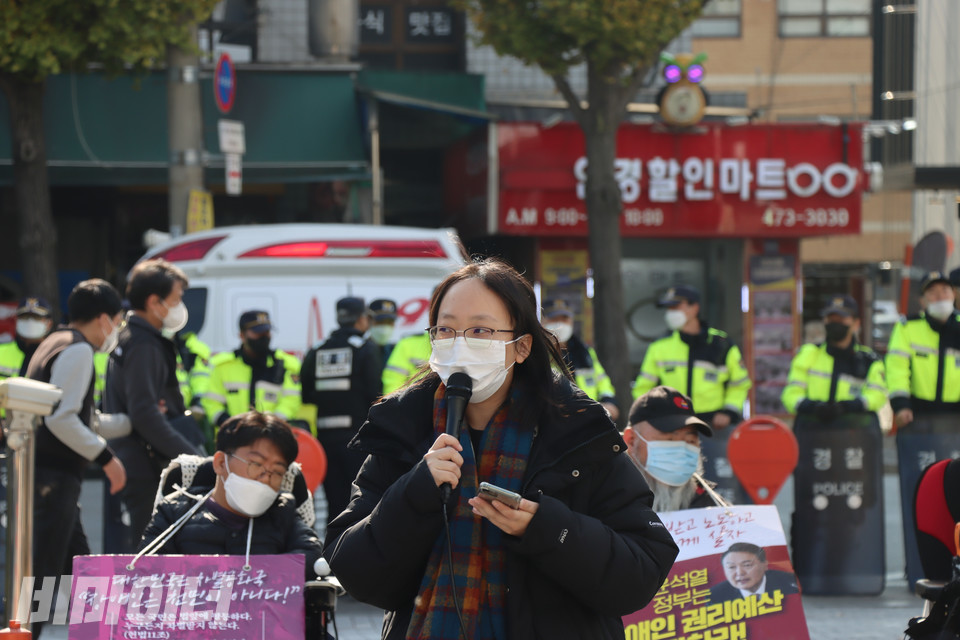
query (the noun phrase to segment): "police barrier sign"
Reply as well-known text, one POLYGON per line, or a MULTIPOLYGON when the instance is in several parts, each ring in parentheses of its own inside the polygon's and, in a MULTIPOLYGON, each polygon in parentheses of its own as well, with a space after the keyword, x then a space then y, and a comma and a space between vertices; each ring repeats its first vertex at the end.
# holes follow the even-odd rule
POLYGON ((917 543, 913 510, 917 486, 923 471, 937 460, 960 457, 960 417, 955 414, 919 415, 913 422, 898 430, 896 436, 904 537, 908 586, 912 589, 915 582, 923 576, 917 543))
POLYGON ((776 638, 780 640, 809 640, 802 604, 790 562, 785 539, 776 506, 755 506, 697 509, 658 514, 680 548, 679 555, 663 585, 649 605, 639 612, 623 617, 626 640, 647 640, 653 638, 665 640, 744 640, 754 638, 776 638), (743 596, 757 587, 766 585, 759 593, 743 596), (731 547, 734 551, 722 558, 731 547))
POLYGON ((825 595, 875 595, 883 592, 885 575, 882 438, 879 422, 875 413, 849 414, 829 423, 821 423, 810 416, 800 415, 794 423, 799 449, 799 459, 794 482, 795 509, 791 539, 796 572, 808 594, 825 595))
POLYGON ((69 623, 69 639, 74 640, 106 640, 138 638, 225 640, 234 638, 284 640, 301 640, 305 634, 304 605, 304 556, 299 554, 250 556, 248 568, 244 556, 207 556, 185 555, 148 556, 140 558, 132 570, 126 569, 133 556, 76 556, 75 561, 69 623))

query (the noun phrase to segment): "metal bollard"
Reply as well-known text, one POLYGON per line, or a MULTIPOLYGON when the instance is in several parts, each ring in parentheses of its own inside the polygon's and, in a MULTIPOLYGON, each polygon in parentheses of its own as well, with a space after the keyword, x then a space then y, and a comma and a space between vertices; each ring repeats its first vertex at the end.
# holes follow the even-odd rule
POLYGON ((58 405, 62 392, 57 386, 23 378, 11 378, 0 382, 0 408, 6 408, 10 417, 6 440, 12 453, 11 472, 8 478, 10 500, 8 506, 8 548, 13 550, 6 574, 7 618, 20 620, 24 629, 29 629, 30 611, 32 607, 32 593, 21 594, 20 590, 24 577, 32 576, 35 434, 39 417, 50 415, 58 405))

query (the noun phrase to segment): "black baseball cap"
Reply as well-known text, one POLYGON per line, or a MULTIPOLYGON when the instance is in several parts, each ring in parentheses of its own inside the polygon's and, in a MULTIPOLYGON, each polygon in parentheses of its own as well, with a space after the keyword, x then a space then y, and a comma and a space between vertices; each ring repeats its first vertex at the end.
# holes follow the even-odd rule
POLYGON ((390 299, 374 299, 369 306, 369 310, 372 314, 373 320, 377 321, 388 320, 395 320, 397 317, 397 307, 396 302, 390 299))
POLYGON ((634 425, 647 421, 658 430, 665 433, 671 433, 687 426, 694 426, 703 436, 712 437, 713 431, 707 423, 697 417, 692 408, 692 403, 687 396, 670 387, 664 386, 657 386, 635 400, 630 410, 629 417, 629 424, 634 425))
POLYGON ((855 300, 849 295, 844 295, 838 294, 831 297, 826 305, 821 312, 821 318, 833 314, 841 315, 845 317, 859 317, 859 307, 855 300))
POLYGON ((694 287, 687 285, 675 285, 665 291, 657 303, 657 307, 670 307, 685 301, 691 304, 700 302, 701 298, 700 292, 694 287))
POLYGON ((355 297, 345 297, 338 300, 336 304, 337 318, 338 323, 342 325, 354 323, 363 315, 369 311, 363 298, 355 297))
POLYGON ((960 287, 960 267, 952 270, 949 274, 949 280, 952 286, 956 287, 960 287))
POLYGON ((923 294, 931 285, 938 283, 943 283, 951 286, 951 281, 942 271, 931 271, 926 273, 921 282, 920 293, 923 294))
POLYGON ((33 315, 46 318, 52 316, 52 307, 45 298, 37 296, 27 297, 20 301, 16 311, 16 316, 29 315, 33 315))
POLYGON ((252 331, 256 333, 261 333, 272 330, 272 327, 268 313, 263 310, 249 310, 241 314, 239 321, 239 327, 241 331, 252 331))
POLYGON ((573 317, 573 310, 566 300, 559 298, 546 300, 544 303, 543 310, 543 317, 548 318, 554 318, 563 316, 568 317, 573 317))

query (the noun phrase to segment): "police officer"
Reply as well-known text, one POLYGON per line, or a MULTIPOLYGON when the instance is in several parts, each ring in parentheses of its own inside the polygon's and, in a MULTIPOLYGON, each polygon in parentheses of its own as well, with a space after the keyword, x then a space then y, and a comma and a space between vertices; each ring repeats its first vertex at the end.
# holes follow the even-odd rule
POLYGON ((895 326, 891 335, 885 362, 895 425, 901 427, 913 421, 915 415, 960 411, 960 360, 954 355, 960 346, 960 317, 954 307, 955 301, 953 289, 949 280, 942 272, 934 271, 927 273, 921 283, 921 304, 923 311, 902 321, 895 326))
POLYGON ((857 336, 860 326, 858 304, 849 295, 835 295, 820 313, 825 322, 826 340, 823 344, 807 344, 800 348, 792 362, 787 384, 781 396, 782 402, 789 413, 802 415, 811 414, 822 422, 830 422, 845 413, 877 411, 886 404, 887 394, 882 360, 873 350, 858 343, 857 336))
POLYGON ((543 309, 544 327, 554 335, 563 348, 564 361, 568 368, 573 372, 577 386, 581 389, 592 399, 601 403, 615 422, 619 416, 619 410, 615 400, 615 389, 600 362, 594 349, 586 345, 574 332, 574 318, 572 309, 564 299, 552 299, 545 302, 543 309))
POLYGON ((192 411, 204 411, 201 405, 201 401, 209 387, 211 374, 211 348, 200 340, 194 332, 179 332, 172 338, 177 350, 178 365, 177 376, 185 403, 192 411))
POLYGON ((370 406, 382 394, 381 369, 378 346, 363 336, 370 326, 369 312, 363 299, 356 297, 345 297, 336 302, 337 319, 339 326, 324 343, 309 350, 305 356, 301 373, 303 402, 315 404, 318 410, 317 437, 326 451, 328 464, 324 487, 329 506, 328 523, 347 507, 351 486, 366 456, 347 448, 347 444, 365 420, 370 406))
POLYGON ((53 330, 52 306, 42 297, 27 297, 21 301, 16 310, 16 332, 14 340, 0 345, 0 379, 24 375, 31 357, 45 337, 53 330))
POLYGON ((185 404, 204 433, 206 450, 209 454, 214 450, 215 436, 212 423, 206 419, 206 411, 202 404, 203 399, 208 391, 212 372, 210 347, 200 340, 194 332, 181 332, 176 333, 173 339, 177 354, 177 378, 185 404))
POLYGON ((690 397, 696 414, 715 429, 722 429, 741 420, 744 406, 751 383, 739 349, 724 332, 708 326, 700 317, 700 292, 692 286, 679 285, 669 289, 658 302, 658 307, 667 309, 665 319, 671 334, 654 342, 648 347, 638 376, 634 384, 633 395, 635 399, 658 385, 669 386, 690 397))
POLYGON ((415 378, 423 371, 423 367, 429 360, 432 350, 428 334, 424 332, 402 338, 393 348, 383 370, 382 378, 383 394, 393 393, 415 378))
POLYGON ((959 267, 952 270, 949 274, 949 279, 952 289, 953 287, 955 301, 960 298, 960 267, 959 267))
POLYGON ((268 312, 261 310, 250 310, 242 313, 239 319, 241 346, 233 352, 225 352, 218 354, 211 359, 212 370, 209 380, 209 387, 202 395, 201 404, 209 420, 218 427, 229 417, 252 410, 279 415, 287 420, 294 418, 300 409, 301 393, 299 378, 300 364, 297 358, 281 350, 271 348, 272 326, 268 312))
POLYGON ((390 299, 374 299, 369 306, 371 317, 371 325, 369 331, 369 337, 379 347, 381 363, 386 362, 395 344, 394 334, 397 317, 397 307, 396 302, 390 299))

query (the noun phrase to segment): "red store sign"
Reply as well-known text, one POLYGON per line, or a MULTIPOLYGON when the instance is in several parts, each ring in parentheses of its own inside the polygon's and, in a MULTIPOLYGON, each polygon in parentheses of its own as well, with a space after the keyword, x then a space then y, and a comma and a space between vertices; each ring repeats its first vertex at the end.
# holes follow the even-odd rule
MULTIPOLYGON (((721 123, 705 123, 687 132, 675 132, 661 125, 621 125, 614 173, 620 187, 623 204, 620 225, 623 237, 795 237, 860 233, 862 191, 864 191, 862 125, 784 124, 780 123, 732 126, 721 123)), ((499 177, 498 232, 511 235, 582 236, 588 232, 584 195, 587 163, 583 136, 576 124, 566 123, 546 129, 535 123, 506 123, 498 125, 499 177)))

